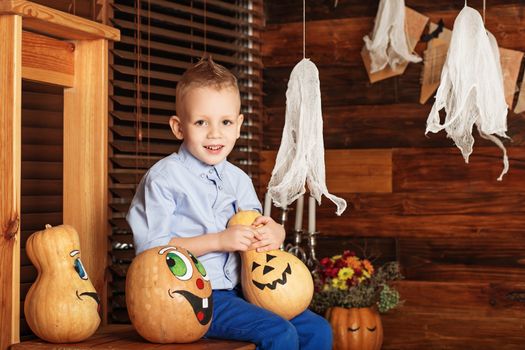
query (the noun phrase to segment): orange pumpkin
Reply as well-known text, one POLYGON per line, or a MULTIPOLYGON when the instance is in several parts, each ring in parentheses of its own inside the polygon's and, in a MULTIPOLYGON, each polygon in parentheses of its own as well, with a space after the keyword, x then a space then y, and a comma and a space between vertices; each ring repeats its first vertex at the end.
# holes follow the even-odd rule
MULTIPOLYGON (((301 260, 289 253, 279 250, 258 253, 254 250, 240 252, 242 264, 241 271, 241 277, 243 292, 246 299, 251 303, 271 311, 288 320, 303 312, 310 304, 313 294, 313 280, 310 272, 301 260)), ((230 219, 228 226, 239 225, 251 225, 260 214, 256 211, 240 211, 230 219)))
POLYGON ((160 343, 185 343, 197 340, 205 334, 211 324, 212 312, 211 283, 203 266, 196 257, 183 248, 171 246, 163 246, 147 250, 135 257, 128 270, 126 280, 126 302, 129 315, 132 323, 140 335, 151 342, 160 343))
POLYGON ((364 350, 380 350, 383 342, 383 329, 379 313, 375 309, 369 308, 347 308, 335 307, 328 310, 326 317, 329 321, 331 325, 333 333, 333 350, 357 349, 364 350))
POLYGON ((59 343, 78 342, 84 340, 93 334, 99 326, 100 318, 98 312, 99 298, 88 276, 80 259, 80 246, 78 234, 73 227, 66 225, 52 227, 46 224, 46 229, 32 234, 26 244, 27 255, 38 270, 38 275, 37 279, 28 292, 24 304, 25 317, 32 331, 39 337, 50 342, 59 343))

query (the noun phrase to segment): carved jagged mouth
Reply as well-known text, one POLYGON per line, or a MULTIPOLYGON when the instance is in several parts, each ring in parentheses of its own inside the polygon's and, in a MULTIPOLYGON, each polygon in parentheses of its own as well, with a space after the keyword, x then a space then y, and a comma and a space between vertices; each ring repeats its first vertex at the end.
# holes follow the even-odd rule
POLYGON ((274 281, 272 283, 268 283, 264 284, 253 280, 252 281, 255 286, 261 290, 264 290, 264 288, 268 288, 271 290, 275 290, 278 284, 284 285, 287 281, 287 275, 291 274, 291 268, 289 263, 288 263, 286 268, 282 274, 281 278, 274 281))
POLYGON ((183 290, 179 290, 175 291, 168 290, 168 295, 172 298, 175 293, 182 295, 191 305, 196 317, 202 326, 208 324, 211 319, 212 315, 212 304, 213 304, 211 295, 206 298, 201 298, 188 291, 183 290))
POLYGON ((100 300, 97 293, 95 292, 84 292, 79 294, 78 290, 77 289, 76 294, 77 298, 81 300, 84 300, 80 297, 85 296, 87 296, 92 298, 98 303, 96 304, 100 304, 100 300))

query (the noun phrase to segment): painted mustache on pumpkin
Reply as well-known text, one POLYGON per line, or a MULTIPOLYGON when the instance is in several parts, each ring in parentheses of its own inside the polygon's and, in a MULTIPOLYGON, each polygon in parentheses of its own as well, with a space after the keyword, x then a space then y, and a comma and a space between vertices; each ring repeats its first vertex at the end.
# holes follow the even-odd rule
POLYGON ((168 290, 168 295, 172 298, 174 298, 173 294, 177 293, 183 296, 190 304, 197 318, 201 325, 206 325, 211 319, 213 306, 212 297, 201 298, 190 292, 189 291, 181 290, 174 291, 168 290))
POLYGON ((76 294, 77 298, 81 300, 83 300, 81 297, 85 295, 86 296, 93 298, 97 303, 98 304, 100 304, 100 300, 97 293, 95 292, 84 292, 79 294, 78 290, 77 289, 76 294))

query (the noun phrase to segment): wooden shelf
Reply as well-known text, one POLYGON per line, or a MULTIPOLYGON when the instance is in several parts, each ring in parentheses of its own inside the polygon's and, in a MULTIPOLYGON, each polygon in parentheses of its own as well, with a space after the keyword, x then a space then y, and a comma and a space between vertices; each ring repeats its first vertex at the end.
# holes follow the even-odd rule
POLYGON ((226 340, 202 339, 196 342, 187 344, 156 344, 148 342, 138 335, 131 325, 108 325, 99 329, 94 335, 84 342, 68 344, 56 344, 48 343, 39 339, 15 344, 10 347, 11 350, 44 350, 48 349, 75 350, 87 349, 126 350, 135 350, 133 349, 148 350, 152 349, 159 350, 252 350, 256 348, 253 344, 226 340))

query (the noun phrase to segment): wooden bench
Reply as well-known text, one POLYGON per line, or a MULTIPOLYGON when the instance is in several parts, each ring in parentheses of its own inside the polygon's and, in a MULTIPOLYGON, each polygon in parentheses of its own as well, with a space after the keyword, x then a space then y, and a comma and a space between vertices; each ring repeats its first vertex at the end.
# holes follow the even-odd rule
POLYGON ((25 341, 11 346, 9 350, 80 350, 89 349, 112 350, 153 350, 151 349, 160 350, 255 350, 255 345, 249 343, 225 340, 206 339, 202 339, 196 342, 188 344, 156 344, 148 342, 137 334, 131 325, 109 325, 100 328, 94 335, 85 341, 80 343, 64 344, 54 344, 48 343, 39 339, 29 341, 25 341))

